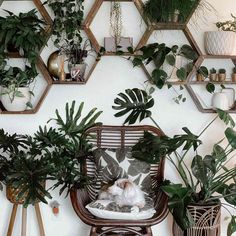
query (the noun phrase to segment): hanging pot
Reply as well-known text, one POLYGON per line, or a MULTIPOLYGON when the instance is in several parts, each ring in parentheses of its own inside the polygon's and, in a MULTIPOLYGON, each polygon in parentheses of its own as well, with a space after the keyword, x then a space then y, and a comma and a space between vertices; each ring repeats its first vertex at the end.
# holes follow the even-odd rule
POLYGON ((207 54, 214 55, 229 55, 233 54, 234 47, 236 38, 236 33, 229 31, 211 31, 209 32, 205 32, 205 36, 204 40, 205 44, 205 49, 207 53, 207 54))
POLYGON ((210 206, 202 205, 189 205, 188 207, 188 211, 191 216, 192 216, 193 222, 193 226, 190 228, 184 231, 179 227, 175 221, 173 222, 172 233, 173 231, 173 236, 220 236, 220 223, 221 209, 221 205, 219 204, 215 204, 217 205, 208 205, 210 206))
POLYGON ((17 89, 22 95, 22 97, 18 97, 13 95, 13 92, 8 93, 8 88, 3 87, 2 90, 1 100, 2 104, 7 111, 22 111, 26 110, 27 106, 27 104, 30 100, 31 99, 29 87, 21 87, 17 89), (10 99, 14 96, 13 100, 10 99), (4 94, 5 93, 7 94, 4 94))

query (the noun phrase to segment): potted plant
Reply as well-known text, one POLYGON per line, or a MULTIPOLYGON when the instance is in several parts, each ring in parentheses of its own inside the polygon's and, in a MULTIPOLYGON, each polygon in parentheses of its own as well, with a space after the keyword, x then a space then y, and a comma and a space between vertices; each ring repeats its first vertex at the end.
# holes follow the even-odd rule
POLYGON ((204 66, 202 66, 198 68, 197 71, 197 75, 196 80, 200 82, 204 81, 208 76, 208 69, 204 66))
POLYGON ((7 190, 6 192, 8 200, 14 203, 19 204, 23 204, 25 208, 30 204, 34 204, 40 201, 47 203, 45 197, 51 198, 50 193, 45 188, 45 181, 50 178, 50 173, 52 170, 50 164, 46 158, 44 158, 42 148, 38 146, 37 142, 33 137, 20 135, 15 134, 11 135, 7 133, 2 129, 0 131, 0 148, 1 152, 0 159, 0 180, 2 184, 6 185, 7 190))
POLYGON ((233 72, 232 75, 232 81, 235 82, 236 82, 236 67, 234 67, 232 71, 233 72))
POLYGON ((1 33, 0 44, 0 52, 2 56, 5 52, 13 49, 21 52, 25 58, 27 58, 32 65, 30 66, 34 67, 41 48, 46 42, 46 37, 44 28, 45 24, 44 20, 39 19, 37 15, 37 11, 34 9, 26 13, 20 13, 18 16, 11 12, 4 10, 9 14, 5 17, 0 17, 0 29, 1 33))
POLYGON ((31 92, 29 86, 37 75, 37 74, 33 68, 26 65, 24 70, 20 69, 22 68, 14 67, 9 67, 6 71, 4 68, 1 72, 0 85, 2 86, 1 95, 1 101, 5 109, 9 111, 23 111, 28 107, 32 108, 32 104, 30 103, 31 95, 33 95, 32 90, 31 92))
POLYGON ((209 77, 210 81, 218 81, 218 77, 217 72, 215 68, 211 68, 213 69, 210 69, 210 73, 209 77))
POLYGON ((224 69, 219 69, 218 75, 218 79, 220 82, 224 82, 226 79, 226 70, 224 69))
POLYGON ((185 22, 188 17, 196 6, 198 5, 198 1, 192 0, 194 1, 180 0, 159 0, 161 1, 155 0, 149 0, 145 3, 144 7, 143 12, 144 10, 144 15, 152 22, 182 22, 180 23, 185 22))
POLYGON ((86 114, 82 120, 81 117, 83 111, 84 103, 82 102, 77 109, 74 100, 70 106, 67 102, 65 109, 65 119, 60 115, 58 110, 56 110, 56 117, 48 121, 51 122, 55 122, 54 126, 44 128, 40 127, 38 131, 35 135, 38 142, 42 149, 47 150, 45 153, 53 169, 51 177, 56 181, 52 188, 60 187, 59 193, 62 194, 66 190, 66 197, 72 188, 82 188, 89 181, 88 177, 81 174, 81 165, 86 159, 87 155, 90 151, 91 146, 83 137, 84 131, 90 127, 100 124, 96 122, 96 120, 102 112, 94 108, 86 114))
POLYGON ((211 55, 231 55, 233 52, 236 36, 236 17, 231 14, 233 20, 229 20, 224 22, 217 22, 216 25, 218 29, 218 31, 213 31, 205 32, 205 40, 204 38, 206 52, 211 55))
POLYGON ((79 81, 83 82, 85 79, 84 77, 87 64, 86 64, 84 60, 92 50, 92 47, 89 40, 87 38, 82 45, 82 43, 71 42, 73 43, 67 42, 67 44, 62 46, 61 49, 61 53, 66 55, 66 57, 68 61, 68 68, 71 75, 72 80, 75 81, 79 81))
POLYGON ((55 0, 48 0, 47 3, 48 5, 52 10, 55 16, 53 24, 53 29, 52 33, 55 38, 54 41, 55 46, 59 48, 65 43, 64 40, 73 41, 77 43, 81 43, 82 39, 80 35, 80 30, 82 26, 82 23, 84 15, 83 11, 84 9, 83 4, 83 0, 64 0, 66 1, 59 0, 61 1, 55 0))
MULTIPOLYGON (((158 163, 160 159, 166 156, 167 160, 173 165, 182 180, 182 184, 177 184, 166 181, 161 188, 169 197, 169 208, 176 222, 182 229, 174 227, 173 235, 185 235, 189 236, 198 234, 206 236, 216 236, 220 234, 220 211, 221 205, 234 208, 236 204, 235 200, 236 194, 236 182, 234 178, 236 177, 236 167, 230 167, 228 162, 231 158, 231 154, 236 150, 236 133, 233 129, 235 123, 228 113, 218 109, 216 117, 197 135, 193 134, 187 127, 183 128, 184 134, 176 135, 172 138, 165 136, 159 137, 155 137, 150 133, 145 133, 143 137, 132 149, 132 156, 143 161, 150 163, 158 163), (231 125, 225 131, 225 135, 228 142, 224 147, 221 146, 222 140, 214 145, 212 153, 206 154, 202 157, 198 149, 202 142, 200 138, 218 117, 227 125, 231 125), (195 153, 191 163, 191 169, 187 166, 186 161, 193 155, 193 151, 195 153), (227 204, 222 203, 220 199, 226 200, 227 204)), ((141 121, 146 118, 150 118, 158 128, 160 128, 153 118, 150 109, 154 104, 154 100, 148 92, 136 88, 132 89, 127 89, 124 93, 120 93, 114 101, 113 109, 118 110, 115 116, 118 117, 128 115, 124 123, 133 124, 138 120, 141 121)), ((228 226, 228 236, 236 231, 236 217, 229 211, 231 215, 231 220, 228 226)))

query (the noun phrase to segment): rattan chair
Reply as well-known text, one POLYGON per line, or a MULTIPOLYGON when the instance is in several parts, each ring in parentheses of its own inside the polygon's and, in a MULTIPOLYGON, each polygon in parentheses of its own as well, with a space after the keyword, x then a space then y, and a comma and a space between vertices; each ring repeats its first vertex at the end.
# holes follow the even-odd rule
MULTIPOLYGON (((80 219, 85 223, 91 226, 90 236, 124 235, 135 235, 152 236, 151 226, 155 225, 164 220, 168 213, 167 204, 167 196, 160 190, 155 192, 154 202, 156 213, 152 218, 145 220, 132 221, 126 220, 109 220, 98 218, 89 213, 85 206, 93 200, 97 194, 98 189, 89 186, 85 189, 72 190, 70 194, 73 207, 80 219)), ((96 147, 108 148, 129 147, 133 146, 143 135, 144 131, 148 131, 159 136, 164 134, 157 128, 150 126, 97 126, 91 128, 86 131, 86 136, 92 144, 96 147)), ((163 180, 164 168, 164 159, 163 157, 159 164, 151 165, 150 172, 152 179, 152 185, 157 190, 163 180)), ((95 170, 94 162, 90 161, 85 164, 83 169, 88 176, 92 176, 95 170)))

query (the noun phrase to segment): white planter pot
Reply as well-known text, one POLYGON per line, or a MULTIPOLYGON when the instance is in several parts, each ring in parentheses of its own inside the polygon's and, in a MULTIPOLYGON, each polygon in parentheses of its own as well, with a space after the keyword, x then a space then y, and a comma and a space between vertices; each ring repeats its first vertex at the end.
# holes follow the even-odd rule
POLYGON ((205 32, 205 36, 204 41, 205 45, 205 49, 207 53, 207 54, 214 55, 229 55, 233 54, 233 50, 235 45, 236 37, 236 33, 228 31, 212 31, 208 32, 205 32))
MULTIPOLYGON (((23 96, 21 97, 14 97, 13 101, 11 101, 12 95, 13 97, 12 93, 8 94, 5 94, 1 95, 1 101, 4 107, 7 111, 22 111, 26 110, 27 106, 26 104, 30 101, 31 95, 30 97, 29 87, 21 87, 23 88, 18 88, 18 92, 19 90, 21 92, 23 96)), ((7 88, 2 88, 2 92, 3 94, 6 90, 7 92, 7 88)))
POLYGON ((230 108, 230 104, 229 104, 230 102, 227 95, 225 94, 227 93, 221 92, 218 92, 214 93, 214 94, 212 98, 212 107, 216 109, 217 108, 223 110, 229 110, 230 108))

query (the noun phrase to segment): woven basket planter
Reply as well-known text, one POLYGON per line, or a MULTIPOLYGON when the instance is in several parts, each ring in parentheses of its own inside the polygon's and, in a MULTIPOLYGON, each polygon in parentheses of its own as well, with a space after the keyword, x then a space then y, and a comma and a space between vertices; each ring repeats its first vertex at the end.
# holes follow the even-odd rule
MULTIPOLYGON (((24 204, 25 200, 26 194, 19 199, 17 197, 19 193, 22 190, 19 188, 15 188, 11 186, 7 186, 6 189, 6 196, 9 201, 14 204, 24 204)), ((46 181, 42 183, 42 186, 46 187, 46 181)), ((34 203, 38 203, 41 201, 39 200, 38 200, 34 203)), ((23 189, 23 186, 22 187, 23 189)))
POLYGON ((234 52, 234 48, 236 40, 236 33, 228 31, 211 31, 209 32, 205 32, 205 37, 204 41, 205 45, 205 49, 207 53, 207 54, 214 55, 232 55, 234 52))
POLYGON ((194 226, 186 230, 185 232, 181 230, 181 229, 174 221, 172 230, 173 234, 173 236, 220 236, 220 222, 221 210, 221 206, 219 203, 218 205, 208 206, 191 205, 189 206, 188 207, 189 212, 193 218, 194 222, 194 226))

